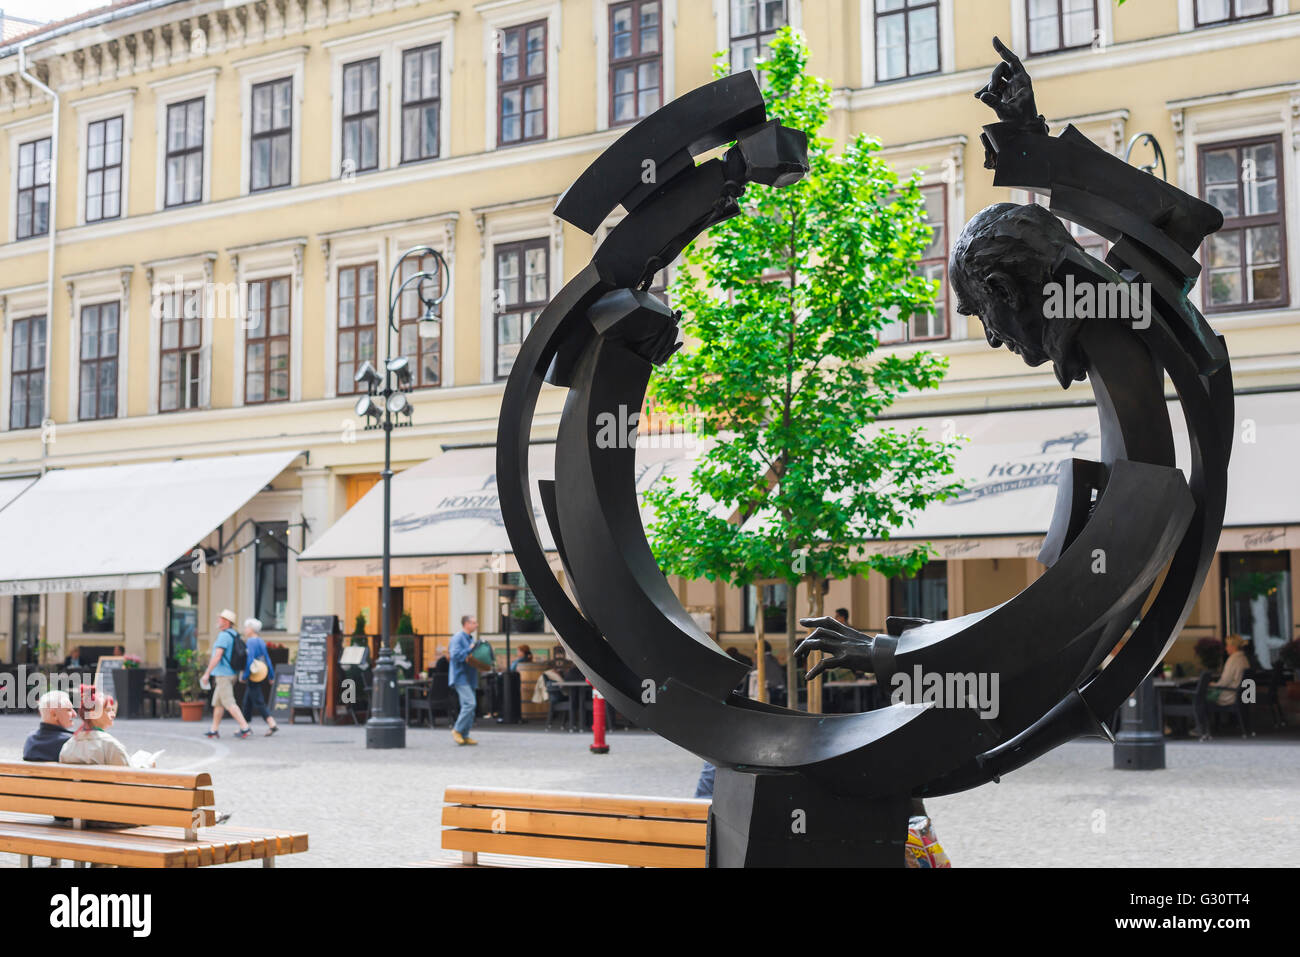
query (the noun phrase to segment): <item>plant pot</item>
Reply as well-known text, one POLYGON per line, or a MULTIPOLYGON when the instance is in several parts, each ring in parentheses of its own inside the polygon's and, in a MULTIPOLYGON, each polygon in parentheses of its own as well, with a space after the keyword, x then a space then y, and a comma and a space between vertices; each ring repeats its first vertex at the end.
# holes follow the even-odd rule
POLYGON ((114 682, 120 717, 130 719, 143 717, 143 702, 146 674, 142 668, 123 668, 114 670, 114 682))
POLYGON ((528 619, 512 617, 511 622, 514 633, 519 634, 528 634, 539 633, 542 631, 543 621, 540 617, 528 619))
POLYGON ((201 700, 199 701, 185 702, 180 702, 181 718, 183 721, 196 722, 201 721, 203 716, 205 706, 205 702, 201 700))

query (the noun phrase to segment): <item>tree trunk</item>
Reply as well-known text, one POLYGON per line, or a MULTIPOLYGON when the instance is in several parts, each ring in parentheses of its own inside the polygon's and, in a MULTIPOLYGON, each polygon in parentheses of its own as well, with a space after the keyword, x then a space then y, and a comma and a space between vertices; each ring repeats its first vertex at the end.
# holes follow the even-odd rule
MULTIPOLYGON (((815 575, 809 575, 806 580, 809 592, 809 616, 815 618, 821 617, 824 613, 824 597, 822 591, 822 579, 815 575)), ((823 713, 823 687, 824 675, 819 675, 809 683, 808 692, 808 712, 813 713, 823 713)), ((815 652, 809 656, 809 667, 824 656, 819 652, 815 652)))
POLYGON ((798 675, 794 653, 797 642, 796 638, 797 626, 797 612, 795 598, 796 586, 790 585, 787 591, 787 660, 786 664, 787 680, 787 707, 793 710, 798 710, 798 675))

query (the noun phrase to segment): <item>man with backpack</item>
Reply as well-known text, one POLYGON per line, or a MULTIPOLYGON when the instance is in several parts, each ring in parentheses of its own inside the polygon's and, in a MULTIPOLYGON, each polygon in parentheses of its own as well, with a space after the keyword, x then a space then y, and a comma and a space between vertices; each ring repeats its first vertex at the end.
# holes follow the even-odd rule
POLYGON ((244 716, 235 701, 234 688, 236 677, 248 664, 247 646, 234 626, 237 616, 227 608, 220 613, 217 626, 219 630, 208 665, 200 679, 201 685, 206 686, 210 677, 216 680, 212 699, 213 715, 211 730, 205 733, 206 738, 219 738, 219 724, 228 709, 241 728, 235 737, 247 739, 252 733, 244 716))

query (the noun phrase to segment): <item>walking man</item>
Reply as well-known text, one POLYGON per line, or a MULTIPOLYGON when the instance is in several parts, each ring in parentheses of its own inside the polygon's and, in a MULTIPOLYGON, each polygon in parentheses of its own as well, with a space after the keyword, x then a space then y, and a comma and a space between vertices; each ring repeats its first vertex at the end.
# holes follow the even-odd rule
POLYGON ((478 673, 468 660, 478 640, 473 637, 478 625, 477 619, 471 615, 464 615, 461 619, 462 629, 451 640, 449 651, 449 686, 455 690, 460 702, 460 710, 453 727, 453 738, 458 745, 474 745, 478 743, 468 736, 474 720, 477 702, 476 693, 478 682, 478 673))
POLYGON ((204 737, 219 738, 219 725, 227 709, 241 728, 235 737, 248 738, 252 731, 235 701, 234 686, 236 675, 247 663, 247 648, 233 625, 238 618, 233 611, 226 609, 221 612, 217 624, 219 631, 209 663, 200 680, 200 684, 207 684, 209 677, 216 679, 212 701, 213 715, 211 728, 204 737))

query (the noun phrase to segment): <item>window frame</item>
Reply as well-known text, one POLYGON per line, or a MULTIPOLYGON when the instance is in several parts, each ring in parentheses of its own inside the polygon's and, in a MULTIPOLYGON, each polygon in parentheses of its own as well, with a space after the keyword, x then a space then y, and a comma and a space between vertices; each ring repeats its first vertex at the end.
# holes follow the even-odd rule
POLYGON ((899 82, 941 74, 944 68, 943 5, 942 0, 905 0, 905 6, 898 10, 878 11, 876 0, 869 0, 872 6, 873 24, 871 36, 874 66, 874 84, 899 82), (911 66, 910 22, 913 12, 933 9, 935 21, 936 69, 913 73, 911 66), (906 73, 893 77, 882 77, 882 59, 879 55, 879 25, 882 18, 901 16, 904 21, 904 48, 906 56, 906 73))
POLYGON ((1290 275, 1291 264, 1288 255, 1287 206, 1285 181, 1287 160, 1281 133, 1272 133, 1197 144, 1197 195, 1203 199, 1206 192, 1206 153, 1232 148, 1238 156, 1235 165, 1237 172, 1236 186, 1240 196, 1243 183, 1241 169, 1241 153, 1248 147, 1269 144, 1274 145, 1277 170, 1277 210, 1273 213, 1225 218, 1223 226, 1205 240, 1200 250, 1202 295, 1201 300, 1202 310, 1206 315, 1282 309, 1289 308, 1291 300, 1290 275), (1245 237, 1247 229, 1276 224, 1279 229, 1279 244, 1280 298, 1261 302, 1249 302, 1244 299, 1247 291, 1246 274, 1245 237), (1209 245, 1213 238, 1228 230, 1239 231, 1239 275, 1242 281, 1243 302, 1218 305, 1211 305, 1209 245))
POLYGON ((82 592, 82 624, 81 634, 122 634, 118 630, 116 617, 117 591, 112 589, 100 589, 82 592), (91 618, 89 604, 95 595, 111 596, 103 603, 112 612, 104 618, 109 627, 103 628, 90 628, 91 618))
POLYGON ((159 309, 158 340, 159 347, 158 386, 158 413, 165 414, 197 410, 203 408, 203 338, 204 316, 202 287, 186 284, 185 288, 168 291, 158 294, 166 298, 159 309), (173 408, 164 407, 164 376, 167 356, 178 355, 177 384, 178 404, 173 408), (186 346, 184 336, 184 323, 190 317, 197 322, 198 343, 186 346), (178 345, 171 347, 166 346, 166 330, 168 322, 178 323, 178 345), (166 299, 180 302, 176 317, 169 317, 166 313, 166 299), (186 304, 191 298, 197 305, 197 314, 192 317, 185 316, 186 304), (188 396, 192 388, 197 390, 193 404, 181 400, 182 396, 188 396), (187 369, 192 361, 197 367, 194 376, 187 375, 187 369))
POLYGON ((607 11, 609 38, 607 63, 608 87, 608 115, 610 128, 633 125, 648 115, 639 113, 640 92, 639 75, 641 66, 652 61, 656 63, 657 79, 656 91, 659 97, 659 107, 664 103, 663 61, 664 51, 664 0, 619 0, 609 4, 607 11), (617 59, 614 54, 614 12, 623 8, 633 8, 633 31, 635 53, 617 59), (617 119, 615 106, 618 93, 615 82, 616 70, 632 68, 634 80, 633 98, 637 105, 632 118, 623 120, 617 119), (658 8, 658 48, 654 54, 646 54, 641 48, 641 26, 639 14, 642 8, 652 4, 658 8))
POLYGON ((17 160, 14 171, 16 188, 14 212, 15 218, 15 240, 20 241, 47 236, 50 228, 49 217, 51 183, 53 178, 52 163, 53 135, 47 135, 17 144, 17 160), (36 195, 43 187, 46 194, 45 226, 40 232, 35 231, 36 211, 36 195), (26 187, 22 186, 22 152, 30 147, 32 154, 32 184, 26 187), (51 153, 46 162, 46 178, 44 183, 37 182, 40 165, 37 156, 40 143, 47 143, 51 153), (31 208, 28 232, 24 233, 21 228, 20 210, 25 193, 31 196, 31 208))
MULTIPOLYGON (((443 119, 442 112, 444 91, 442 79, 443 67, 443 45, 440 39, 397 51, 399 81, 401 86, 398 132, 399 165, 423 162, 442 158, 443 119), (406 69, 407 57, 413 54, 420 54, 433 49, 437 50, 438 93, 435 97, 406 101, 406 69), (430 108, 434 110, 438 125, 433 154, 411 157, 406 156, 405 125, 408 108, 423 111, 430 108)), ((423 82, 423 64, 421 64, 421 79, 423 82)))
POLYGON ((207 94, 199 95, 166 103, 164 107, 163 134, 163 176, 162 189, 164 209, 172 209, 201 204, 204 199, 206 173, 207 125, 207 94), (184 199, 184 183, 182 182, 182 199, 174 203, 168 201, 170 179, 168 173, 171 159, 175 157, 187 157, 196 152, 199 158, 198 197, 192 200, 184 199), (201 120, 199 124, 201 139, 197 147, 187 146, 178 150, 171 150, 169 139, 172 111, 179 108, 186 109, 185 123, 187 131, 189 127, 189 110, 197 103, 201 113, 201 120))
POLYGON ((86 145, 87 155, 84 172, 85 206, 83 220, 86 224, 116 220, 122 218, 124 171, 126 152, 126 121, 125 114, 118 114, 86 121, 86 145), (105 138, 102 145, 106 159, 107 133, 108 124, 117 121, 119 129, 119 143, 118 160, 116 164, 103 163, 97 167, 91 167, 89 156, 91 128, 100 125, 105 127, 105 138), (118 176, 117 197, 117 212, 111 216, 103 215, 104 198, 110 194, 102 187, 108 170, 116 168, 118 176), (92 173, 100 172, 100 203, 101 215, 92 218, 89 209, 91 198, 90 180, 92 173))
POLYGON ((1237 13, 1238 7, 1241 0, 1226 0, 1228 7, 1228 16, 1220 19, 1201 21, 1201 0, 1191 0, 1193 29, 1198 29, 1266 19, 1276 15, 1276 6, 1273 0, 1268 0, 1268 9, 1265 13, 1242 16, 1237 13))
MULTIPOLYGON (((731 61, 736 43, 752 39, 755 43, 755 61, 763 59, 764 40, 770 41, 781 27, 770 30, 763 30, 761 24, 761 8, 765 0, 754 0, 756 7, 756 32, 738 34, 733 31, 735 26, 733 18, 735 0, 725 0, 727 7, 726 49, 729 67, 733 73, 747 67, 739 67, 731 61)), ((782 26, 792 24, 791 0, 783 0, 782 26)))
POLYGON ((45 337, 49 335, 45 314, 31 314, 12 319, 9 340, 9 380, 8 431, 17 431, 40 427, 45 418, 44 397, 46 378, 45 358, 46 348, 45 337), (26 396, 27 422, 31 421, 32 380, 39 372, 41 385, 37 395, 39 414, 35 423, 15 426, 14 419, 15 404, 14 400, 16 387, 21 378, 26 396), (20 323, 27 329, 27 367, 21 371, 15 370, 13 361, 17 353, 15 343, 20 323), (31 331, 37 323, 41 330, 41 347, 38 352, 34 349, 31 331), (33 360, 39 361, 39 367, 33 367, 33 360))
POLYGON ((366 393, 364 387, 354 381, 355 372, 363 361, 370 361, 377 370, 379 357, 380 295, 380 273, 378 259, 338 265, 335 270, 335 340, 333 377, 337 396, 357 396, 366 393), (374 272, 374 289, 372 293, 375 303, 373 324, 360 324, 362 295, 360 279, 363 271, 368 268, 374 272), (344 335, 351 335, 353 339, 353 357, 350 361, 353 371, 346 391, 338 389, 338 372, 345 362, 340 357, 339 342, 344 335), (343 301, 341 277, 345 271, 352 271, 354 275, 352 300, 354 304, 353 316, 354 320, 351 326, 343 327, 341 321, 343 312, 341 306, 343 301), (367 327, 374 329, 374 357, 368 360, 360 358, 359 340, 360 332, 367 327))
POLYGON ((521 317, 521 345, 537 318, 532 319, 527 330, 522 327, 522 314, 535 311, 539 316, 549 301, 551 285, 551 259, 550 238, 545 236, 501 241, 492 245, 492 296, 493 308, 491 312, 493 335, 492 369, 493 381, 504 381, 509 375, 509 369, 503 375, 500 364, 500 318, 507 313, 519 313, 521 317), (520 257, 519 279, 522 299, 511 308, 506 308, 504 302, 497 308, 501 277, 499 272, 500 256, 503 251, 517 251, 520 257), (534 248, 541 248, 545 255, 545 266, 542 274, 546 282, 546 293, 541 300, 528 300, 522 297, 526 294, 527 282, 527 252, 534 248))
POLYGON ((495 70, 496 135, 495 144, 498 149, 545 141, 550 138, 550 78, 551 60, 549 54, 550 26, 549 18, 544 16, 538 19, 499 28, 500 42, 496 45, 495 70), (533 136, 526 135, 526 109, 525 90, 532 86, 539 86, 542 92, 541 132, 533 136), (517 90, 520 94, 519 106, 520 137, 507 142, 503 137, 504 115, 503 106, 506 95, 517 90), (503 79, 506 41, 506 34, 518 33, 520 37, 519 57, 521 70, 517 79, 508 82, 503 79), (537 27, 542 28, 542 45, 543 66, 540 74, 527 74, 527 36, 529 31, 537 27))
POLYGON ((244 356, 243 371, 243 405, 271 405, 292 400, 293 358, 293 275, 279 275, 247 280, 249 304, 256 288, 260 286, 262 299, 261 308, 263 334, 258 335, 254 326, 246 318, 243 341, 244 356), (270 384, 272 380, 272 343, 283 340, 285 346, 284 363, 286 385, 284 398, 272 398, 270 384), (286 291, 285 310, 287 324, 285 332, 273 334, 271 330, 271 318, 273 283, 284 282, 286 291), (262 399, 251 399, 249 391, 249 376, 259 372, 263 378, 262 399), (263 358, 259 368, 254 370, 250 357, 254 345, 263 346, 263 358))
POLYGON ((904 328, 904 336, 897 338, 885 338, 883 334, 888 325, 881 328, 879 343, 882 347, 907 345, 913 343, 947 341, 952 339, 952 318, 949 299, 950 289, 948 271, 948 263, 951 247, 949 216, 950 196, 947 182, 921 184, 920 189, 923 194, 936 189, 942 197, 942 209, 940 220, 942 225, 944 242, 942 255, 930 256, 917 261, 918 274, 923 266, 942 263, 942 276, 934 304, 943 308, 943 335, 913 336, 912 331, 912 316, 897 320, 904 328))
POLYGON ((1089 48, 1097 43, 1102 30, 1099 0, 1092 0, 1093 25, 1087 43, 1069 45, 1065 44, 1065 21, 1064 0, 1053 0, 1056 7, 1057 37, 1057 45, 1049 49, 1041 50, 1032 49, 1033 30, 1032 7, 1034 0, 1023 0, 1025 13, 1025 43, 1026 57, 1044 56, 1089 48))
POLYGON ((119 386, 122 320, 121 302, 116 300, 80 304, 78 327, 77 401, 77 421, 93 421, 119 418, 120 401, 119 386), (115 347, 111 355, 98 355, 89 359, 84 352, 85 338, 88 316, 94 315, 96 343, 102 342, 104 309, 112 307, 115 317, 115 347), (113 391, 112 413, 101 413, 102 398, 101 387, 101 366, 112 366, 111 386, 113 391), (93 414, 86 414, 85 393, 81 386, 84 370, 89 367, 94 369, 93 414))
POLYGON ((288 75, 255 82, 250 85, 249 100, 249 129, 248 193, 256 193, 293 186, 294 177, 294 75, 288 75), (275 122, 275 87, 287 83, 289 107, 288 125, 284 127, 273 127, 259 132, 255 129, 256 115, 254 100, 259 90, 269 88, 271 92, 271 123, 275 122), (271 140, 271 150, 268 156, 267 186, 256 186, 256 145, 263 140, 271 140), (285 181, 281 183, 274 182, 274 141, 281 138, 285 140, 288 154, 285 172, 285 181))
MULTIPOLYGON (((340 175, 353 175, 380 170, 382 126, 382 57, 377 53, 342 63, 340 67, 340 148, 339 159, 340 175), (360 123, 373 116, 375 127, 375 156, 373 165, 364 166, 358 161, 352 170, 343 170, 347 161, 346 148, 348 140, 347 132, 349 123, 360 123), (376 97, 374 109, 364 108, 364 76, 361 81, 362 108, 354 113, 348 113, 346 89, 348 69, 359 68, 372 64, 374 68, 376 97)), ((363 142, 359 134, 357 142, 359 151, 363 142)))

